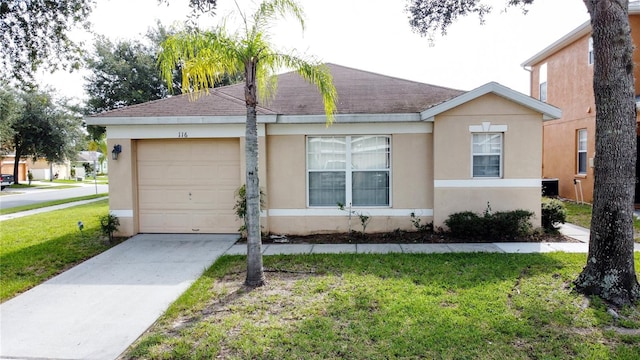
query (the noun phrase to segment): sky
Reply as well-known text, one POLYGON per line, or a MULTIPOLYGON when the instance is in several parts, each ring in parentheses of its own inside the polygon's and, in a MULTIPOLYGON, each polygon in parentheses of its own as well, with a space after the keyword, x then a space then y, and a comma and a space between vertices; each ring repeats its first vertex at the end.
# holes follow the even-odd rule
MULTIPOLYGON (((529 95, 529 73, 520 66, 525 61, 589 19, 583 0, 536 0, 526 15, 518 8, 505 8, 506 0, 483 0, 495 8, 482 26, 475 15, 460 19, 452 25, 445 36, 439 34, 431 41, 413 32, 408 23, 407 0, 297 0, 306 13, 305 31, 292 19, 279 22, 270 30, 272 43, 277 49, 290 50, 314 56, 323 61, 405 79, 463 90, 470 90, 493 81, 529 95)), ((154 27, 157 19, 166 25, 184 21, 189 13, 188 0, 171 0, 171 5, 159 5, 157 0, 97 0, 97 5, 90 19, 95 33, 105 35, 113 40, 142 39, 148 28, 154 27)), ((58 90, 61 96, 80 99, 86 97, 83 88, 85 72, 42 74, 43 82, 58 90)), ((220 23, 225 17, 228 30, 239 29, 240 24, 236 4, 233 0, 219 0, 215 17, 201 17, 200 28, 210 28, 220 23)), ((239 7, 250 15, 258 0, 236 0, 239 7)), ((85 41, 85 49, 91 50, 92 36, 76 30, 73 37, 85 41)))

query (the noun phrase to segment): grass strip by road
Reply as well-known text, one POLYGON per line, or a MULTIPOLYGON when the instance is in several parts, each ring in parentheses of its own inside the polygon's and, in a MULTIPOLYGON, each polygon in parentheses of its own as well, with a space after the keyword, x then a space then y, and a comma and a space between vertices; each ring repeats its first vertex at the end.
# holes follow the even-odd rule
MULTIPOLYGON (((571 291, 571 284, 585 264, 586 255, 560 253, 538 254, 475 254, 364 254, 272 256, 263 258, 268 281, 266 286, 255 289, 243 287, 247 258, 239 256, 221 258, 171 306, 162 318, 129 349, 124 359, 419 359, 637 359, 640 352, 640 306, 617 309, 618 319, 607 312, 607 307, 597 299, 590 300, 571 291)), ((636 262, 640 263, 640 254, 636 254, 636 262)))
POLYGON ((58 200, 45 202, 41 203, 21 206, 4 209, 0 209, 0 215, 5 215, 25 211, 43 208, 58 205, 75 202, 100 198, 108 196, 108 193, 100 193, 102 194, 97 194, 58 200))
MULTIPOLYGON (((579 204, 575 202, 571 201, 563 201, 567 212, 567 217, 566 221, 569 223, 581 226, 585 228, 590 228, 592 212, 592 204, 579 204)), ((635 241, 640 243, 640 220, 634 216, 634 235, 635 241)))
POLYGON ((7 220, 0 223, 1 234, 0 241, 0 301, 4 301, 37 285, 63 271, 109 248, 109 243, 101 238, 99 217, 108 213, 108 202, 106 199, 95 202, 31 216, 7 220), (78 221, 82 221, 84 225, 82 233, 78 228, 78 221))

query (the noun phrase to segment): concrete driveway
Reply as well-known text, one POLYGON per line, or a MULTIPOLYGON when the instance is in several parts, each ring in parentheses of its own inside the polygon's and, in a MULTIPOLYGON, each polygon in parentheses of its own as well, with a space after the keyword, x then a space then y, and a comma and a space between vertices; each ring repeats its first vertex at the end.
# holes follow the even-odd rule
POLYGON ((185 235, 141 234, 0 305, 0 359, 115 359, 150 326, 162 315, 166 308, 194 282, 216 259, 227 251, 238 240, 236 235, 185 235))

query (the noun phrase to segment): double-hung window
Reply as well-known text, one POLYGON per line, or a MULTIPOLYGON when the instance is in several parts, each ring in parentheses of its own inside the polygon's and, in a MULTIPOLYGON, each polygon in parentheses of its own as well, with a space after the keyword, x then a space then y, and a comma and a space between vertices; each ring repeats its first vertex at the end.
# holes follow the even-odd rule
POLYGON ((472 177, 484 177, 497 178, 502 177, 502 152, 503 137, 502 133, 474 133, 472 136, 472 177))
POLYGON ((587 129, 579 129, 577 132, 577 144, 578 142, 577 151, 577 174, 587 174, 587 129))
POLYGON ((335 136, 307 137, 308 206, 335 206, 339 203, 354 206, 389 206, 390 172, 390 136, 375 135, 371 136, 335 136))

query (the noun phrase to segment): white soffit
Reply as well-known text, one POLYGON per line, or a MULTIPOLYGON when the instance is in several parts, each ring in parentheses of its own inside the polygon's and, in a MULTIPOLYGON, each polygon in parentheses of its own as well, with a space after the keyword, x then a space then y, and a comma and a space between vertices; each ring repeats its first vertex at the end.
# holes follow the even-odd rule
POLYGON ((486 84, 452 99, 421 112, 421 119, 428 121, 433 121, 434 117, 439 114, 452 109, 470 101, 478 98, 489 93, 492 93, 541 113, 545 120, 552 119, 556 119, 561 117, 561 110, 553 106, 506 87, 496 82, 491 82, 486 84))

